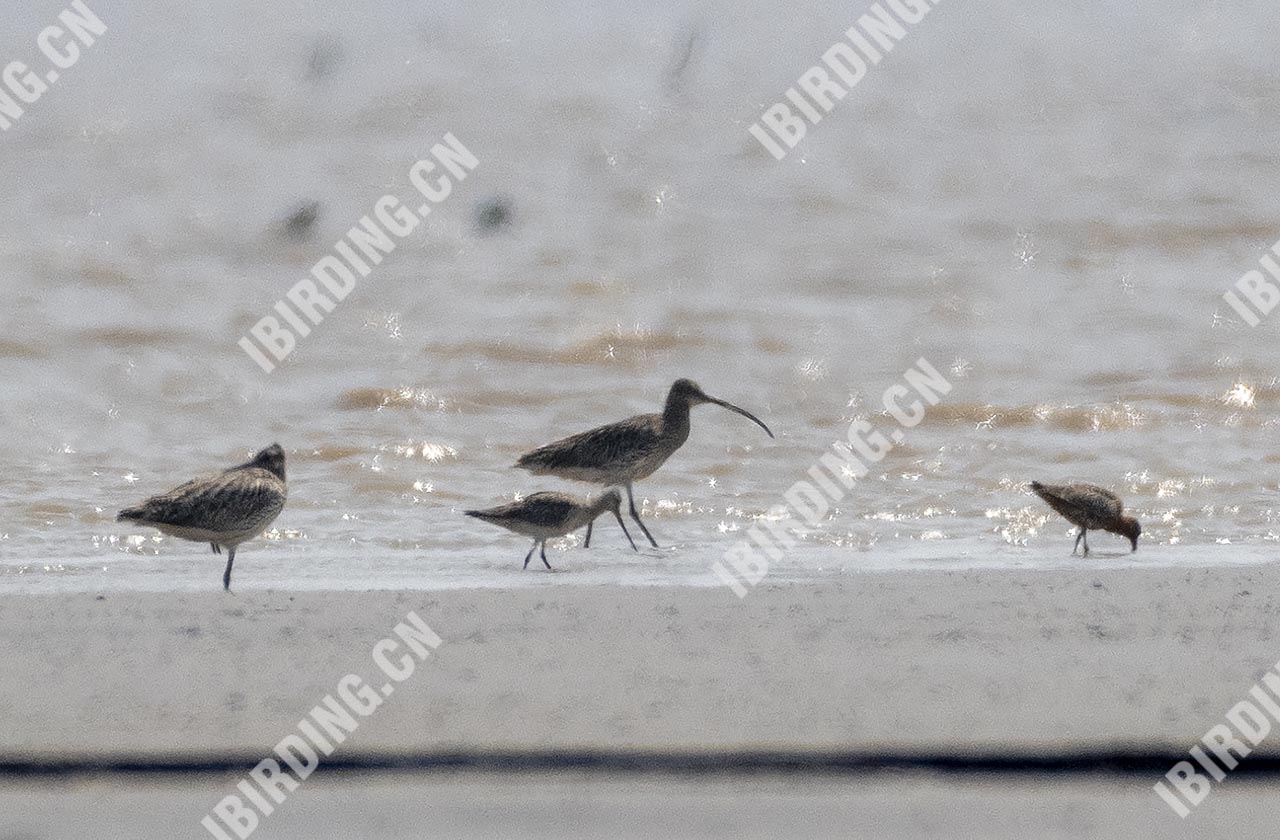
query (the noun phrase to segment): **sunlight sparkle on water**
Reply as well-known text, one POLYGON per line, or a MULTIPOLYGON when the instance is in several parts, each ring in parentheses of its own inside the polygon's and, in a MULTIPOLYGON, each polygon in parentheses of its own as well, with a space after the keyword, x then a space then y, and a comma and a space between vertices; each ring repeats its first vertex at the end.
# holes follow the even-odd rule
POLYGON ((1241 382, 1234 385, 1221 399, 1224 404, 1244 408, 1250 408, 1254 406, 1255 402, 1255 389, 1247 384, 1241 382))

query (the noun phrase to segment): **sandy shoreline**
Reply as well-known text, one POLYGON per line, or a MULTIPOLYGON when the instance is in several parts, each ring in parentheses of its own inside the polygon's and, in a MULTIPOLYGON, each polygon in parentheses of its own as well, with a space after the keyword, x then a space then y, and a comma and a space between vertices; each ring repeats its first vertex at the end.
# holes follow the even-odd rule
MULTIPOLYGON (((1184 822, 1165 810, 1146 786, 1118 784, 1110 780, 1060 784, 1018 780, 967 780, 916 778, 792 782, 775 778, 712 781, 640 777, 613 780, 573 775, 491 777, 451 776, 416 778, 384 777, 333 780, 320 773, 297 790, 252 836, 280 840, 331 838, 374 840, 418 840, 423 837, 558 840, 562 838, 715 838, 719 840, 844 837, 901 840, 972 838, 976 840, 1085 840, 1089 838, 1266 838, 1274 836, 1274 791, 1270 786, 1247 784, 1225 786, 1184 822)), ((126 837, 137 840, 209 837, 198 821, 232 787, 233 779, 212 778, 174 782, 134 781, 125 786, 116 781, 18 785, 0 783, 0 827, 10 837, 126 837)))
MULTIPOLYGON (((871 574, 829 583, 765 583, 742 602, 721 588, 576 586, 412 592, 273 592, 0 597, 0 637, 5 638, 0 758, 187 757, 232 752, 264 758, 349 673, 376 687, 384 679, 370 653, 412 609, 442 640, 338 748, 340 757, 487 750, 639 749, 685 751, 750 749, 1025 752, 1128 747, 1185 752, 1280 658, 1280 609, 1274 568, 926 572, 871 574)), ((271 819, 269 837, 416 836, 404 826, 446 826, 448 836, 821 837, 854 834, 889 837, 1134 837, 1151 830, 1168 837, 1270 836, 1273 787, 1268 777, 1232 777, 1183 822, 1150 791, 1159 774, 1034 776, 899 772, 833 776, 774 773, 720 777, 548 772, 316 774, 271 819)), ((217 773, 0 778, 0 829, 23 835, 172 837, 175 823, 202 837, 199 821, 244 775, 217 773)))
POLYGON ((353 734, 343 750, 410 751, 451 748, 544 749, 548 747, 982 749, 1044 749, 1124 743, 1185 750, 1280 658, 1280 603, 1271 593, 1280 573, 1267 568, 1186 571, 883 573, 830 584, 765 584, 743 601, 717 589, 576 587, 429 592, 78 595, 0 598, 7 678, 0 687, 9 722, 0 733, 0 754, 43 756, 260 749, 280 739, 349 672, 377 682, 370 649, 412 609, 440 635, 443 644, 353 734))

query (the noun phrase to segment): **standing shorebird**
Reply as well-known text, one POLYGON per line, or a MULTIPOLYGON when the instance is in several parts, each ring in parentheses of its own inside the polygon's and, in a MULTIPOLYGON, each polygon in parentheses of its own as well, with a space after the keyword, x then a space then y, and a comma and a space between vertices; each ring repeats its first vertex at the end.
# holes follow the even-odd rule
POLYGON ((225 547, 229 554, 223 577, 224 589, 228 590, 237 546, 261 534, 284 508, 287 496, 284 450, 277 444, 273 444, 259 452, 248 462, 211 477, 192 480, 166 493, 151 497, 137 506, 120 511, 116 521, 128 521, 153 527, 166 534, 191 541, 208 542, 216 555, 225 547))
POLYGON ((547 569, 551 569, 545 554, 545 542, 549 539, 565 535, 585 525, 588 529, 585 544, 589 545, 594 520, 604 511, 612 511, 633 549, 638 551, 620 515, 620 494, 615 490, 611 490, 585 504, 569 495, 553 492, 540 492, 532 494, 519 501, 484 510, 467 510, 465 514, 534 539, 534 543, 525 558, 523 568, 526 569, 535 549, 541 549, 540 556, 547 569))
POLYGON ((1136 552, 1137 542, 1142 530, 1140 524, 1135 518, 1123 515, 1123 503, 1119 497, 1104 488, 1089 484, 1047 485, 1034 480, 1030 485, 1031 489, 1056 511, 1079 529, 1072 555, 1076 553, 1083 540, 1084 556, 1088 556, 1089 550, 1086 533, 1090 529, 1103 530, 1127 537, 1131 541, 1132 551, 1136 552))
POLYGON ((515 465, 537 475, 548 475, 609 486, 623 486, 627 491, 630 515, 654 547, 659 547, 639 517, 634 503, 632 483, 653 474, 688 438, 690 431, 690 410, 693 406, 708 403, 718 405, 746 417, 761 427, 772 438, 773 434, 763 422, 742 408, 708 395, 693 381, 681 378, 671 385, 662 414, 644 414, 577 434, 538 448, 522 456, 515 465))

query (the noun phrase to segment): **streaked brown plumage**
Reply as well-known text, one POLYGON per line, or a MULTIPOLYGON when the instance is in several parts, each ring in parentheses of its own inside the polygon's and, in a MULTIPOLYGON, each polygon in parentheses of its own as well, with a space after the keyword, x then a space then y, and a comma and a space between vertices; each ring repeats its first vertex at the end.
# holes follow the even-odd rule
POLYGON ((1132 551, 1136 551, 1138 538, 1141 533, 1141 526, 1137 519, 1123 515, 1123 502, 1117 495, 1103 488, 1089 484, 1047 485, 1034 480, 1029 486, 1054 510, 1080 529, 1073 550, 1073 556, 1083 540, 1084 556, 1088 556, 1087 529, 1103 530, 1124 536, 1131 541, 1132 551))
POLYGON ((721 406, 754 421, 772 438, 773 434, 765 424, 749 412, 725 401, 708 396, 697 384, 687 379, 679 379, 671 387, 662 413, 641 415, 586 431, 538 448, 522 456, 515 465, 537 475, 551 475, 562 478, 604 485, 626 487, 630 514, 653 546, 658 546, 641 520, 634 504, 632 483, 653 474, 687 439, 690 431, 690 408, 705 402, 721 406))
POLYGON ((209 543, 216 555, 225 547, 229 554, 223 577, 224 587, 228 591, 236 548, 264 531, 283 509, 287 498, 284 451, 277 443, 258 452, 249 462, 229 469, 215 476, 192 480, 166 493, 151 497, 137 506, 120 511, 116 521, 128 521, 156 528, 163 533, 183 539, 209 543))
POLYGON ((586 503, 566 494, 554 492, 540 492, 532 494, 519 501, 483 510, 467 510, 465 514, 535 539, 525 559, 523 569, 527 567, 535 549, 541 548, 540 556, 546 568, 551 569, 545 555, 545 542, 549 539, 565 535, 585 525, 588 529, 584 545, 589 546, 594 519, 606 511, 612 511, 633 549, 638 551, 620 515, 620 494, 615 490, 611 490, 586 503))

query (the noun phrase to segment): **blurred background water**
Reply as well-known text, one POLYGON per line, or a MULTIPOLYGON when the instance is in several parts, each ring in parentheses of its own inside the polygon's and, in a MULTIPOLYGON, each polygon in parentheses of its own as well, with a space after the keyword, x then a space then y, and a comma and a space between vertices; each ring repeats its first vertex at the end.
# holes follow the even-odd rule
MULTIPOLYGON (((510 469, 520 452, 596 424, 655 409, 679 375, 762 416, 779 439, 718 408, 696 409, 690 442, 637 490, 662 549, 633 554, 606 519, 591 550, 554 551, 551 562, 577 581, 710 583, 709 567, 858 416, 887 427, 879 396, 921 355, 945 372, 955 388, 772 574, 780 578, 848 574, 879 568, 1228 563, 1268 561, 1279 536, 1277 322, 1247 328, 1219 297, 1279 237, 1280 7, 1268 2, 942 2, 780 163, 746 130, 865 10, 864 4, 753 2, 594 3, 225 2, 191 5, 90 3, 109 30, 0 140, 0 382, 0 585, 11 591, 216 588, 222 562, 207 549, 113 522, 117 509, 277 440, 289 451, 291 500, 271 533, 241 550, 236 582, 245 587, 346 588, 553 585, 565 577, 519 572, 525 541, 459 515, 546 487, 592 491, 510 469), (383 193, 411 194, 406 172, 447 131, 478 155, 480 166, 272 375, 263 374, 235 343, 383 193), (1030 479, 1094 481, 1120 491, 1147 526, 1138 554, 1101 535, 1088 562, 1070 558, 1069 526, 1024 490, 1030 479)), ((0 59, 40 64, 34 37, 65 6, 36 0, 5 12, 0 59)))

